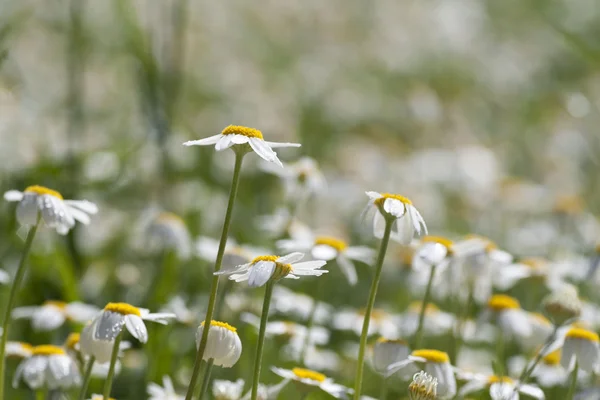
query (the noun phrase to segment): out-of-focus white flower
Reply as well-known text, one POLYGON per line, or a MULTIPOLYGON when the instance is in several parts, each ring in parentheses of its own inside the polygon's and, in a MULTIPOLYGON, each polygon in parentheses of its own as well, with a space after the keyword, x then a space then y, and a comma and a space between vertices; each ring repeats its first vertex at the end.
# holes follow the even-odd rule
POLYGON ((173 384, 169 376, 163 376, 162 380, 164 384, 161 386, 153 382, 149 383, 147 389, 147 393, 149 397, 149 400, 183 400, 185 396, 180 396, 176 394, 173 384))
POLYGON ((335 260, 350 284, 355 285, 358 281, 355 267, 352 261, 359 261, 369 265, 373 263, 375 251, 367 246, 350 246, 345 241, 329 236, 315 236, 311 234, 310 235, 284 240, 280 240, 276 244, 283 252, 296 251, 310 252, 313 258, 328 261, 335 260))
POLYGON ((438 383, 438 395, 440 399, 452 398, 456 393, 456 379, 454 375, 453 367, 450 363, 448 354, 439 350, 427 349, 419 349, 412 352, 407 359, 388 366, 387 375, 389 376, 397 372, 407 373, 408 372, 416 373, 421 369, 432 377, 437 379, 438 383))
POLYGON ((596 372, 600 371, 600 353, 599 336, 594 332, 580 328, 572 328, 566 332, 563 340, 561 357, 560 362, 564 369, 571 370, 574 366, 575 362, 577 362, 581 370, 588 372, 596 372))
POLYGON ((494 285, 501 290, 507 290, 513 287, 520 281, 527 279, 541 283, 550 290, 556 290, 565 284, 562 272, 546 260, 539 258, 525 258, 516 263, 510 264, 498 269, 495 276, 494 285))
POLYGON ((67 319, 79 323, 86 323, 96 315, 101 310, 97 307, 79 302, 66 303, 61 301, 51 301, 44 302, 41 306, 34 306, 18 307, 12 310, 12 318, 17 319, 30 318, 33 329, 40 331, 48 331, 53 330, 63 325, 67 319))
POLYGON ((154 216, 147 228, 146 227, 149 248, 157 250, 174 250, 180 258, 184 260, 189 258, 191 254, 191 237, 183 219, 174 213, 168 212, 161 212, 154 216))
POLYGON ((82 353, 86 355, 94 356, 99 363, 105 363, 110 361, 114 341, 125 326, 132 336, 144 344, 148 339, 148 333, 144 321, 150 321, 165 324, 170 320, 175 318, 175 314, 169 313, 150 313, 149 310, 136 307, 126 303, 108 303, 102 311, 83 329, 80 339, 80 348, 82 353))
POLYGON ((562 286, 552 292, 543 299, 542 306, 547 316, 557 325, 563 325, 577 318, 581 315, 583 306, 581 301, 579 298, 577 289, 575 286, 568 284, 563 284, 562 286))
POLYGON ((539 400, 545 399, 544 392, 538 387, 533 385, 520 383, 506 376, 500 377, 493 375, 489 376, 476 374, 460 389, 459 394, 460 397, 487 389, 492 400, 519 400, 519 392, 539 400))
MULTIPOLYGON (((313 346, 306 348, 303 361, 305 366, 310 369, 319 370, 338 371, 340 366, 340 357, 337 352, 313 346)), ((301 353, 291 354, 291 360, 299 362, 301 353)), ((287 345, 284 349, 284 354, 288 347, 287 345)))
POLYGON ((85 224, 89 224, 90 220, 89 214, 96 214, 98 210, 97 206, 93 203, 86 200, 64 200, 60 193, 42 186, 35 185, 27 187, 23 192, 16 190, 10 190, 4 194, 5 200, 12 202, 19 202, 17 209, 17 219, 21 225, 28 226, 32 226, 36 224, 38 219, 38 213, 45 225, 56 230, 59 234, 63 235, 67 234, 70 229, 74 227, 76 221, 85 224))
POLYGON ((181 296, 175 296, 168 301, 164 306, 159 309, 159 313, 167 313, 174 314, 177 321, 186 325, 192 324, 196 321, 196 317, 197 313, 188 308, 184 300, 181 296))
MULTIPOLYGON (((450 331, 454 325, 455 321, 455 315, 442 311, 432 303, 428 303, 425 312, 425 316, 423 328, 426 335, 431 336, 438 336, 450 331)), ((408 337, 414 335, 418 327, 422 303, 423 302, 417 301, 411 303, 405 312, 398 316, 398 325, 401 337, 408 337)))
POLYGON ((430 375, 423 371, 420 371, 413 376, 413 379, 409 386, 409 400, 433 400, 437 399, 437 387, 438 383, 437 378, 430 375))
POLYGON ((272 214, 257 217, 256 223, 259 229, 265 232, 269 237, 276 238, 280 238, 286 235, 293 237, 308 235, 310 234, 310 229, 302 222, 297 218, 290 214, 289 208, 279 208, 272 214))
MULTIPOLYGON (((235 327, 223 322, 212 320, 210 325, 207 342, 203 357, 203 360, 207 361, 213 359, 215 365, 227 368, 232 367, 240 358, 242 351, 242 344, 235 327)), ((204 320, 196 332, 196 344, 198 347, 205 327, 204 320)))
POLYGON ((248 281, 249 287, 257 287, 262 286, 267 283, 270 279, 277 280, 284 278, 299 279, 299 276, 320 276, 329 271, 320 269, 327 262, 319 260, 313 261, 299 262, 305 254, 296 252, 281 257, 272 255, 261 256, 257 257, 250 262, 236 267, 232 269, 215 272, 215 275, 229 275, 229 279, 238 282, 248 281))
POLYGON ((51 345, 43 345, 34 347, 30 357, 24 359, 19 365, 15 373, 13 380, 13 386, 17 387, 19 382, 23 380, 29 388, 36 390, 41 388, 56 389, 67 389, 79 385, 81 381, 79 370, 74 360, 68 356, 63 348, 51 345))
POLYGON ((1 269, 0 270, 0 284, 5 284, 10 283, 11 279, 10 275, 5 271, 1 269))
POLYGON ((277 156, 277 153, 272 150, 273 148, 296 147, 300 147, 300 144, 292 143, 281 143, 265 141, 261 131, 251 128, 242 126, 228 125, 220 134, 198 140, 188 141, 184 143, 185 146, 200 145, 200 146, 209 145, 215 145, 216 151, 221 151, 231 147, 239 148, 243 146, 242 151, 247 152, 253 150, 259 156, 268 162, 272 162, 282 167, 283 165, 277 156))
POLYGON ((424 236, 417 242, 416 247, 412 261, 412 268, 418 273, 428 272, 431 267, 436 266, 436 277, 440 277, 444 269, 448 267, 453 250, 452 251, 453 242, 446 238, 438 236, 424 236))
POLYGON ((6 349, 5 351, 6 357, 11 357, 26 358, 32 355, 34 347, 27 343, 22 342, 8 341, 6 345, 6 349))
POLYGON ((419 212, 408 198, 399 195, 369 191, 366 193, 369 198, 367 209, 375 208, 378 212, 374 212, 373 223, 373 228, 375 237, 382 238, 385 230, 385 218, 395 218, 396 230, 392 229, 390 238, 408 246, 416 233, 420 235, 422 231, 427 235, 427 228, 424 220, 419 212))
MULTIPOLYGON (((560 349, 552 352, 543 357, 541 361, 536 365, 530 375, 535 378, 540 386, 549 388, 551 387, 563 385, 567 380, 569 372, 560 365, 561 352, 560 349)), ((509 370, 511 373, 516 375, 521 373, 526 366, 528 366, 528 360, 522 356, 516 356, 509 359, 509 370)))
MULTIPOLYGON (((278 397, 281 391, 290 381, 289 379, 285 379, 277 384, 268 386, 259 383, 258 388, 257 396, 257 400, 276 400, 278 397)), ((251 391, 248 391, 240 400, 250 400, 251 396, 251 391)))
POLYGON ((373 347, 372 358, 372 366, 379 374, 385 374, 389 366, 396 363, 407 359, 410 353, 410 349, 406 341, 402 340, 392 340, 383 338, 379 338, 373 347))
MULTIPOLYGON (((222 263, 223 268, 231 268, 249 262, 256 257, 267 252, 265 249, 251 246, 240 245, 233 239, 229 238, 227 241, 222 263)), ((215 262, 219 246, 219 241, 208 237, 199 237, 196 243, 196 255, 208 262, 213 263, 215 262)))
POLYGON ((323 325, 330 322, 332 311, 332 307, 325 303, 319 302, 315 305, 315 299, 307 295, 295 292, 283 286, 275 286, 273 293, 272 306, 272 311, 288 316, 292 316, 306 322, 315 308, 313 318, 314 323, 323 325))
POLYGON ((345 398, 350 391, 350 389, 344 386, 334 383, 332 379, 321 373, 303 368, 294 368, 291 370, 281 368, 271 367, 272 371, 281 377, 299 383, 304 389, 315 388, 319 388, 332 396, 339 399, 341 398, 345 398))
POLYGON ((240 400, 242 396, 244 385, 244 379, 239 379, 235 382, 224 380, 214 380, 213 383, 212 390, 213 396, 215 400, 240 400))
MULTIPOLYGON (((378 334, 384 337, 391 338, 397 338, 398 336, 397 318, 381 309, 373 309, 371 313, 368 335, 378 334)), ((334 328, 340 330, 351 331, 360 336, 362 331, 362 327, 365 315, 363 310, 344 309, 334 314, 332 324, 334 328)))
POLYGON ((271 163, 266 163, 262 166, 264 171, 274 174, 281 178, 284 182, 286 193, 286 197, 293 199, 300 199, 310 195, 321 193, 326 188, 326 182, 323 174, 319 168, 317 162, 313 159, 309 157, 303 157, 293 163, 286 163, 285 168, 274 168, 271 163))
POLYGON ((506 337, 520 339, 529 337, 533 332, 530 315, 520 307, 520 303, 515 298, 505 295, 498 294, 491 297, 488 301, 486 310, 480 315, 479 322, 486 322, 493 319, 506 337))

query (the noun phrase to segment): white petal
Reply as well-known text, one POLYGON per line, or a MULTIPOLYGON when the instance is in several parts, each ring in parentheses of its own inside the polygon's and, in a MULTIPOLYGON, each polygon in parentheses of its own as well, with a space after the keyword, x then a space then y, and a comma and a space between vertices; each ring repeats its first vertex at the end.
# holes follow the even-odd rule
POLYGON ((541 400, 545 399, 545 395, 543 391, 538 387, 531 385, 525 384, 521 384, 519 390, 520 392, 536 399, 541 400))
POLYGON ((275 163, 283 167, 281 161, 277 158, 277 154, 262 140, 257 138, 250 138, 249 143, 252 148, 259 156, 267 161, 275 163))
POLYGON ((301 147, 301 144, 296 143, 282 142, 277 142, 263 141, 271 148, 280 148, 297 147, 301 147))
POLYGON ((496 382, 498 383, 493 383, 490 387, 489 393, 492 400, 518 400, 519 398, 518 394, 514 389, 514 385, 509 383, 503 382, 496 382))
POLYGON ((98 207, 95 203, 85 200, 65 200, 65 203, 82 211, 88 214, 95 214, 99 212, 98 207))
POLYGON ((248 284, 251 287, 255 287, 264 286, 271 277, 275 269, 275 263, 266 261, 259 261, 251 267, 249 271, 248 284))
POLYGON ((398 218, 404 215, 405 213, 406 208, 403 202, 400 201, 396 199, 387 198, 384 202, 383 207, 385 211, 394 216, 398 218))
POLYGON ((371 200, 375 200, 379 198, 383 197, 380 193, 373 191, 367 191, 366 194, 371 200))
POLYGON ((350 285, 354 286, 357 282, 357 275, 355 267, 353 263, 347 258, 341 255, 337 258, 337 262, 342 272, 347 279, 350 285))
POLYGON ((14 319, 28 318, 32 317, 35 313, 40 307, 34 306, 27 306, 25 307, 18 307, 13 309, 11 313, 11 317, 14 319))
POLYGON ((319 260, 315 260, 313 261, 309 261, 298 263, 296 263, 292 265, 294 273, 299 271, 312 270, 317 269, 325 265, 327 261, 319 260))
POLYGON ((128 331, 137 339, 142 343, 146 343, 148 339, 148 334, 147 329, 141 317, 131 314, 126 316, 125 317, 125 324, 128 331))
POLYGON ((223 135, 219 134, 213 136, 202 139, 184 142, 183 144, 184 146, 201 145, 211 145, 216 144, 223 135))
POLYGON ((68 315, 70 319, 76 322, 84 323, 90 320, 100 312, 99 308, 95 306, 86 304, 79 302, 74 302, 68 304, 65 309, 66 314, 68 315))
POLYGON ((382 239, 384 234, 385 228, 385 220, 381 213, 377 211, 374 216, 373 221, 373 232, 375 237, 379 239, 382 239))
POLYGON ((61 326, 65 322, 66 318, 64 314, 61 310, 56 307, 52 306, 43 306, 36 311, 32 317, 32 326, 34 330, 43 331, 48 331, 53 330, 61 326))
POLYGON ((165 325, 169 323, 171 321, 177 318, 177 315, 174 313, 149 313, 145 315, 142 315, 142 319, 145 320, 165 325))
POLYGON ((23 198, 23 193, 17 190, 10 190, 4 193, 4 198, 6 201, 13 202, 17 202, 22 200, 23 198))
POLYGON ((334 248, 328 245, 323 244, 314 246, 311 252, 312 257, 316 259, 329 261, 334 259, 338 256, 338 251, 334 248))
POLYGON ((385 376, 388 377, 401 370, 409 366, 412 366, 414 362, 413 360, 409 358, 390 365, 387 369, 385 376))
POLYGON ((216 144, 214 148, 218 151, 222 151, 232 146, 231 138, 232 140, 231 135, 222 135, 222 136, 216 144))
POLYGON ((348 248, 344 251, 344 255, 351 259, 356 261, 360 261, 370 266, 374 261, 376 252, 372 248, 364 246, 353 246, 348 248))
POLYGON ((234 134, 232 135, 228 135, 231 136, 231 142, 235 144, 243 144, 248 142, 249 140, 249 138, 248 137, 243 135, 234 134))
POLYGON ((78 209, 74 208, 69 208, 69 212, 70 212, 74 219, 85 225, 87 225, 90 223, 91 219, 88 214, 78 209))
POLYGON ((304 258, 304 254, 299 252, 295 252, 287 255, 283 256, 276 260, 280 263, 287 264, 294 263, 304 258))
POLYGON ((482 380, 475 379, 468 382, 461 388, 458 394, 458 397, 461 398, 469 394, 483 390, 486 386, 486 382, 482 380))
POLYGON ((410 213, 406 213, 404 216, 397 220, 396 225, 397 223, 397 234, 392 236, 395 240, 404 245, 409 245, 414 237, 414 227, 412 222, 410 213))

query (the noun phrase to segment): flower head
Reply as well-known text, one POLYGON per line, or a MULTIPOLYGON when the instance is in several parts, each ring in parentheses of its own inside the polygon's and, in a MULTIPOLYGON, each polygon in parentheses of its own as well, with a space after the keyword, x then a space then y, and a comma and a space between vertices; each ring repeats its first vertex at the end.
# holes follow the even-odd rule
POLYGON ((20 307, 13 309, 11 316, 16 319, 20 319, 27 318, 31 319, 31 323, 34 330, 43 331, 48 331, 53 330, 63 325, 66 319, 78 323, 85 323, 95 316, 99 310, 97 307, 79 302, 66 303, 61 301, 50 300, 45 302, 40 306, 32 306, 20 307))
POLYGON ((386 373, 389 366, 396 363, 407 359, 410 353, 410 349, 406 341, 400 339, 398 340, 394 340, 386 339, 382 337, 373 345, 372 364, 376 371, 382 374, 386 373))
POLYGON ((576 360, 583 371, 591 372, 600 370, 600 342, 598 334, 592 331, 580 328, 572 328, 566 332, 563 344, 560 363, 566 369, 572 369, 576 360))
POLYGON ((212 390, 213 396, 215 400, 237 400, 241 399, 243 391, 244 385, 244 379, 239 379, 235 382, 224 380, 214 380, 213 383, 212 390))
POLYGON ((263 166, 263 170, 276 175, 281 178, 284 184, 287 198, 299 201, 309 196, 321 193, 326 187, 326 182, 324 177, 315 160, 309 157, 303 157, 293 163, 286 163, 286 168, 283 169, 274 167, 270 163, 263 166))
POLYGON ((300 144, 290 143, 278 143, 265 141, 263 137, 262 132, 256 129, 242 126, 230 125, 219 134, 203 139, 184 142, 184 146, 201 145, 215 145, 216 151, 221 151, 231 147, 245 152, 252 151, 267 161, 275 163, 283 168, 282 162, 277 158, 277 153, 273 151, 273 148, 284 147, 300 147, 300 144))
POLYGON ((564 284, 563 286, 554 291, 544 298, 542 305, 547 316, 557 325, 562 325, 580 316, 583 306, 575 287, 569 284, 564 284))
POLYGON ((311 370, 303 368, 294 368, 290 370, 274 367, 272 367, 272 371, 276 374, 288 380, 291 380, 301 385, 303 389, 318 388, 322 390, 336 398, 344 398, 349 393, 349 389, 341 385, 334 383, 332 379, 321 373, 311 370))
POLYGON ((34 390, 46 387, 50 389, 67 389, 80 384, 81 379, 78 367, 71 357, 68 356, 63 348, 51 345, 41 345, 32 348, 30 357, 24 359, 19 365, 15 373, 13 380, 13 386, 17 387, 18 383, 22 380, 32 389, 34 390))
POLYGON ((147 227, 148 245, 151 249, 162 250, 174 250, 181 259, 187 259, 191 256, 192 247, 190 235, 183 219, 175 214, 170 212, 163 212, 156 214, 147 227))
POLYGON ((149 400, 183 400, 185 396, 180 396, 176 393, 172 382, 169 376, 163 376, 163 386, 153 382, 149 383, 147 389, 147 393, 149 397, 149 400))
POLYGON ((502 376, 478 374, 472 374, 469 378, 467 383, 463 386, 459 392, 461 398, 469 394, 485 390, 488 390, 492 400, 519 400, 518 392, 539 400, 545 399, 544 393, 539 387, 532 385, 520 383, 506 376, 502 376))
POLYGON ((438 383, 436 378, 435 378, 423 371, 421 371, 413 376, 413 380, 409 386, 409 400, 435 400, 437 397, 437 387, 438 383))
MULTIPOLYGON (((206 347, 203 358, 206 361, 213 359, 215 365, 229 368, 236 364, 242 354, 242 343, 237 333, 237 329, 227 323, 213 320, 210 325, 206 347)), ((204 320, 196 332, 196 343, 199 345, 205 326, 204 320)))
POLYGON ((26 226, 33 226, 38 222, 38 214, 47 226, 56 230, 59 234, 64 235, 74 226, 76 221, 85 224, 89 224, 90 220, 89 214, 95 214, 99 211, 95 204, 85 200, 64 200, 62 195, 58 192, 42 186, 34 185, 26 188, 23 192, 16 190, 10 190, 4 194, 5 200, 12 202, 19 202, 17 209, 17 218, 20 224, 26 226))

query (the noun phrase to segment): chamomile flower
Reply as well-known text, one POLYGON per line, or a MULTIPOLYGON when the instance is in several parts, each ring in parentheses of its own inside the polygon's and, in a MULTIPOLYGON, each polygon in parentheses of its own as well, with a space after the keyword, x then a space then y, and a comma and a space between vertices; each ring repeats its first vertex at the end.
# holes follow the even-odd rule
POLYGON ((147 388, 148 400, 183 400, 185 396, 179 396, 175 391, 173 384, 169 376, 163 376, 162 380, 163 384, 162 386, 153 382, 149 383, 147 388))
POLYGON ((530 316, 527 312, 522 309, 518 300, 510 296, 498 294, 491 297, 488 301, 487 309, 480 315, 479 322, 486 322, 491 319, 495 320, 498 326, 505 336, 512 338, 528 338, 533 332, 530 316))
POLYGON ((0 270, 0 284, 8 284, 11 280, 11 278, 9 274, 5 271, 1 269, 0 270))
POLYGON ((97 307, 79 302, 73 302, 69 303, 52 300, 44 302, 41 306, 32 306, 20 307, 13 309, 11 316, 15 319, 22 319, 26 318, 31 319, 31 324, 34 330, 43 331, 48 331, 53 330, 61 326, 68 320, 78 323, 85 323, 95 316, 100 311, 97 307))
POLYGON ((374 213, 373 224, 373 228, 375 237, 382 238, 385 230, 385 222, 386 218, 391 218, 395 219, 396 230, 392 230, 390 238, 408 246, 416 233, 420 235, 422 231, 427 235, 427 228, 425 222, 417 209, 413 206, 412 201, 405 197, 400 195, 370 191, 366 193, 369 199, 366 211, 373 207, 378 211, 374 213))
MULTIPOLYGON (((381 309, 373 309, 371 313, 371 317, 368 331, 368 335, 378 334, 388 338, 398 338, 397 317, 381 309)), ((351 331, 360 336, 362 332, 362 327, 365 316, 365 309, 356 310, 352 309, 344 309, 334 314, 332 324, 336 330, 351 331)))
MULTIPOLYGON (((539 385, 543 387, 550 387, 562 385, 568 379, 568 371, 563 368, 560 364, 561 353, 560 348, 548 354, 542 358, 540 362, 536 365, 530 375, 535 378, 539 385)), ((523 356, 514 356, 509 361, 509 370, 516 374, 520 374, 527 365, 528 367, 528 360, 523 356)))
POLYGON ((437 266, 436 276, 439 276, 448 265, 450 261, 453 250, 453 242, 446 238, 439 236, 423 236, 417 244, 412 261, 412 267, 417 272, 429 271, 430 267, 437 266))
MULTIPOLYGON (((234 239, 229 238, 226 243, 225 251, 222 264, 224 268, 231 268, 235 266, 250 262, 253 258, 265 253, 266 249, 238 244, 234 239)), ((218 253, 219 241, 209 237, 199 237, 195 244, 197 256, 206 261, 212 263, 214 263, 218 253)))
POLYGON ((320 276, 329 271, 319 269, 327 263, 320 260, 316 261, 298 262, 304 257, 304 253, 295 252, 282 257, 273 255, 260 256, 255 258, 250 262, 236 267, 232 269, 215 272, 215 275, 229 275, 229 279, 238 282, 248 281, 249 287, 257 287, 262 286, 267 283, 270 279, 277 280, 284 278, 299 279, 299 276, 320 276))
POLYGON ((273 167, 271 163, 265 163, 262 167, 264 171, 274 174, 281 178, 284 184, 287 198, 294 199, 301 199, 307 196, 320 193, 325 189, 326 185, 325 177, 320 170, 316 161, 309 157, 303 157, 293 163, 286 163, 286 168, 282 169, 273 167))
POLYGON ((41 388, 56 389, 67 389, 79 385, 81 381, 79 370, 74 360, 68 356, 63 348, 51 345, 42 345, 33 347, 30 357, 24 359, 19 365, 15 373, 13 380, 13 386, 17 387, 19 382, 23 380, 29 388, 36 390, 41 388))
POLYGON ((149 310, 136 307, 126 303, 108 303, 102 311, 83 329, 80 340, 80 346, 82 353, 96 357, 97 362, 104 363, 110 361, 114 341, 125 326, 132 336, 144 344, 148 339, 148 333, 144 321, 150 321, 165 324, 170 320, 175 318, 175 314, 169 313, 150 313, 149 310))
POLYGON ((154 216, 146 228, 147 238, 149 248, 155 250, 174 250, 181 259, 185 260, 190 257, 192 248, 190 235, 183 219, 174 213, 168 212, 160 212, 154 216))
POLYGON ((385 374, 389 366, 396 363, 407 359, 410 353, 410 349, 406 341, 400 339, 394 340, 386 339, 382 337, 374 344, 372 354, 372 366, 379 374, 385 374))
POLYGON ((346 398, 350 391, 347 387, 334 383, 332 379, 321 373, 303 368, 294 368, 290 370, 276 367, 271 367, 273 372, 283 378, 289 380, 296 382, 302 390, 309 390, 312 388, 318 388, 336 398, 341 399, 346 398))
POLYGON ((562 351, 560 362, 565 369, 570 370, 574 367, 575 362, 577 362, 581 370, 588 372, 596 372, 600 371, 600 353, 599 336, 594 332, 585 329, 577 328, 571 328, 566 333, 563 340, 562 351))
MULTIPOLYGON (((441 335, 450 331, 453 327, 456 319, 453 314, 440 310, 435 304, 428 303, 425 310, 424 323, 423 328, 426 335, 435 336, 441 335)), ((406 337, 414 335, 418 328, 419 321, 422 304, 419 300, 410 304, 405 312, 398 316, 398 324, 401 336, 406 337)))
POLYGON ((437 397, 437 388, 438 384, 437 379, 423 371, 420 371, 413 376, 413 380, 409 386, 409 400, 435 400, 437 397))
POLYGON ((349 246, 344 240, 329 236, 314 236, 311 234, 305 236, 294 238, 287 240, 281 240, 276 243, 277 247, 285 252, 292 251, 300 251, 309 252, 314 259, 328 261, 335 260, 345 277, 351 285, 357 284, 357 274, 353 261, 358 261, 369 265, 373 263, 375 253, 373 249, 363 246, 349 246))
POLYGON ((36 224, 38 219, 38 213, 45 225, 56 230, 59 234, 63 235, 67 234, 70 229, 74 227, 76 221, 85 224, 89 224, 90 220, 90 214, 95 214, 99 211, 95 204, 85 200, 64 200, 62 195, 58 192, 42 186, 34 185, 26 188, 23 192, 16 190, 10 190, 4 194, 5 200, 12 202, 19 202, 17 209, 17 219, 21 225, 28 226, 32 226, 36 224))
POLYGON ((214 380, 213 383, 212 390, 213 396, 215 400, 240 400, 243 393, 244 383, 244 379, 239 379, 235 382, 224 380, 214 380))
POLYGON ((27 358, 32 355, 34 347, 31 344, 22 342, 8 341, 6 347, 5 353, 7 357, 27 358))
MULTIPOLYGON (((223 322, 212 320, 210 325, 206 347, 203 357, 205 361, 212 359, 214 360, 214 365, 220 366, 226 368, 232 367, 240 358, 242 351, 242 344, 235 327, 223 322)), ((199 345, 205 326, 204 320, 196 332, 196 344, 199 345)))
POLYGON ((183 324, 190 325, 197 321, 197 313, 192 310, 193 309, 188 308, 184 300, 181 296, 173 296, 164 306, 160 308, 159 313, 171 313, 175 315, 175 319, 179 322, 183 324))
POLYGON ((331 322, 332 306, 323 302, 318 301, 305 294, 295 292, 283 286, 275 286, 273 294, 272 304, 272 308, 276 313, 294 317, 306 322, 310 317, 314 308, 313 323, 322 325, 331 322))
POLYGON ((419 349, 412 352, 407 359, 396 363, 389 366, 387 370, 387 375, 389 376, 397 372, 416 372, 422 370, 434 378, 438 380, 438 395, 440 399, 452 398, 456 393, 456 380, 453 369, 447 353, 438 350, 428 349, 419 349))
POLYGON ((533 398, 540 400, 546 399, 544 393, 538 386, 520 383, 508 377, 499 377, 494 375, 486 376, 487 375, 474 374, 469 381, 463 386, 459 392, 459 396, 463 397, 466 395, 486 390, 488 390, 492 400, 519 400, 519 392, 533 398))
POLYGON ((519 262, 504 266, 498 269, 494 281, 494 285, 501 290, 507 290, 513 287, 519 282, 527 279, 532 282, 538 282, 542 284, 550 290, 555 290, 565 284, 561 271, 548 261, 541 258, 523 258, 519 262))
POLYGON ((188 141, 184 143, 185 146, 200 145, 198 146, 211 145, 215 145, 216 151, 221 151, 231 147, 238 148, 246 152, 253 150, 259 156, 268 162, 272 162, 282 167, 283 165, 277 156, 277 153, 272 150, 273 148, 296 147, 300 147, 300 144, 292 143, 281 143, 265 141, 263 137, 262 132, 256 129, 242 126, 228 125, 220 134, 198 140, 188 141))

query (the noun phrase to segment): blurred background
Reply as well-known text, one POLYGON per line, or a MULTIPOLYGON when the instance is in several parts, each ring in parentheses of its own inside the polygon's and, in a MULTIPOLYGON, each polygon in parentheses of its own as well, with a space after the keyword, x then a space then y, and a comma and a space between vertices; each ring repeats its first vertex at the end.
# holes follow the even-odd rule
MULTIPOLYGON (((229 123, 259 128, 267 140, 303 143, 301 149, 283 149, 278 153, 284 164, 307 155, 317 160, 327 180, 327 189, 299 207, 297 216, 311 228, 375 245, 359 215, 366 201, 365 190, 403 193, 421 210, 431 232, 456 236, 474 232, 488 236, 516 256, 559 257, 574 254, 591 255, 600 239, 600 177, 600 46, 600 4, 595 0, 376 0, 200 1, 184 0, 46 0, 0 0, 0 189, 4 191, 39 184, 59 190, 66 198, 84 198, 98 203, 101 210, 89 227, 78 227, 64 239, 43 232, 33 251, 30 273, 19 300, 20 305, 38 304, 48 299, 81 300, 103 306, 108 300, 142 304, 152 273, 164 259, 148 253, 140 241, 147 216, 158 210, 174 212, 183 218, 191 236, 219 237, 234 160, 231 152, 215 153, 212 148, 183 148, 182 142, 218 134, 229 123)), ((284 189, 275 176, 264 173, 257 156, 246 157, 231 236, 241 243, 273 248, 273 238, 259 229, 256 217, 275 213, 285 203, 284 189)), ((144 353, 131 352, 115 387, 116 399, 140 399, 146 382, 170 372, 180 388, 191 365, 194 327, 169 330, 169 358, 150 377, 144 353), (180 369, 168 369, 180 359, 180 369)), ((180 261, 178 291, 203 312, 212 263, 193 257, 180 261)), ((12 204, 4 203, 0 217, 0 257, 6 270, 15 269, 22 246, 12 204)), ((362 268, 358 287, 350 289, 332 273, 330 305, 361 307, 368 293, 370 270, 362 268)), ((214 376, 249 379, 253 349, 251 329, 243 357, 235 371, 217 370, 214 376)), ((62 339, 31 332, 26 322, 15 324, 14 336, 35 343, 62 339)), ((398 277, 385 282, 380 298, 399 308, 398 277)), ((317 295, 309 280, 289 285, 298 291, 317 295)), ((336 375, 342 383, 351 379, 353 367, 336 375)), ((263 375, 270 383, 278 380, 265 366, 263 375)), ((376 392, 377 381, 366 383, 366 393, 376 392)), ((277 364, 276 348, 270 348, 270 362, 277 364)), ((155 299, 157 308, 167 297, 155 299)))

